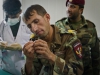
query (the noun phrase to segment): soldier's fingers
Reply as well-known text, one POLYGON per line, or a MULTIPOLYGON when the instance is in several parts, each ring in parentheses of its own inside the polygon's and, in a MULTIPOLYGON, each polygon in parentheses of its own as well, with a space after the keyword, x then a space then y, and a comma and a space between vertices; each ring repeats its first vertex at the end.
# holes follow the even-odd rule
POLYGON ((35 48, 31 47, 29 48, 27 53, 29 54, 33 54, 34 53, 34 49, 35 48))
POLYGON ((47 43, 48 42, 43 41, 35 41, 34 45, 35 47, 39 46, 43 47, 46 46, 44 47, 48 46, 47 43))
POLYGON ((28 51, 28 48, 29 50, 32 46, 33 48, 33 42, 29 42, 25 44, 23 48, 23 52, 28 51))
POLYGON ((34 51, 34 49, 32 47, 30 48, 29 49, 24 51, 24 54, 27 56, 33 55, 34 51))
POLYGON ((46 41, 39 39, 37 40, 34 41, 36 42, 47 43, 46 41))

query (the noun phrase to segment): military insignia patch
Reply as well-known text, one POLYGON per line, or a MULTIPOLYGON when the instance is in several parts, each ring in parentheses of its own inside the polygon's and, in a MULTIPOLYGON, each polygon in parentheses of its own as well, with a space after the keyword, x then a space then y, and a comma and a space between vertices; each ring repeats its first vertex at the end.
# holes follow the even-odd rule
POLYGON ((79 58, 82 58, 82 46, 80 42, 78 42, 74 44, 73 47, 76 54, 79 58))

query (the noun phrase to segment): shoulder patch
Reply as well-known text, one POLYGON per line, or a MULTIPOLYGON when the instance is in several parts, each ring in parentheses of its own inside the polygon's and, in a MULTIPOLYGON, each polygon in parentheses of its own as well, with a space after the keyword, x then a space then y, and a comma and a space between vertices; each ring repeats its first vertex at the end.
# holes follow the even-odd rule
POLYGON ((76 55, 80 58, 82 58, 82 46, 80 42, 76 42, 73 46, 74 51, 76 55))

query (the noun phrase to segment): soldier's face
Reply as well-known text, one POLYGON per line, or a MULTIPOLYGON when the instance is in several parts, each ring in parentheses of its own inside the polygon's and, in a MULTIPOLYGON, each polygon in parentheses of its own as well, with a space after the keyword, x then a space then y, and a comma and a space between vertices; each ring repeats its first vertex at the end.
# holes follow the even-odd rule
POLYGON ((25 22, 30 30, 34 33, 41 38, 42 38, 46 37, 49 33, 50 26, 49 21, 50 19, 49 14, 45 14, 44 16, 38 15, 36 11, 34 11, 32 15, 33 16, 29 16, 31 17, 26 21, 25 22))
POLYGON ((82 12, 78 5, 72 4, 68 2, 67 7, 66 14, 67 12, 67 17, 74 20, 78 18, 79 16, 79 14, 80 16, 82 12))

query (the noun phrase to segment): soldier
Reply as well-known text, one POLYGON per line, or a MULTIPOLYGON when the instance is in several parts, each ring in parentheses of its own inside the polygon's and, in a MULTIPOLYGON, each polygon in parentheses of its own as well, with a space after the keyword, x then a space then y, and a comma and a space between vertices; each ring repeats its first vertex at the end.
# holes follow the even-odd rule
MULTIPOLYGON (((26 62, 25 67, 26 68, 22 69, 22 75, 82 75, 83 69, 82 60, 82 56, 81 52, 82 50, 80 41, 77 38, 74 33, 70 32, 72 31, 68 32, 68 30, 65 34, 62 30, 59 30, 56 26, 52 25, 50 25, 50 16, 42 6, 38 5, 31 5, 26 11, 24 15, 24 21, 32 32, 35 33, 36 36, 38 36, 37 40, 33 41, 30 41, 24 45, 23 51, 26 56, 26 62)), ((34 36, 33 38, 35 38, 34 36)))
POLYGON ((84 9, 85 1, 86 0, 67 0, 66 3, 67 10, 66 12, 68 17, 62 18, 62 19, 57 21, 55 24, 57 26, 64 31, 71 29, 75 30, 77 33, 77 35, 80 40, 82 44, 83 55, 83 59, 84 71, 83 75, 99 75, 100 67, 100 61, 99 57, 100 59, 99 45, 99 41, 98 41, 96 29, 94 23, 88 20, 86 20, 82 14, 84 9))

